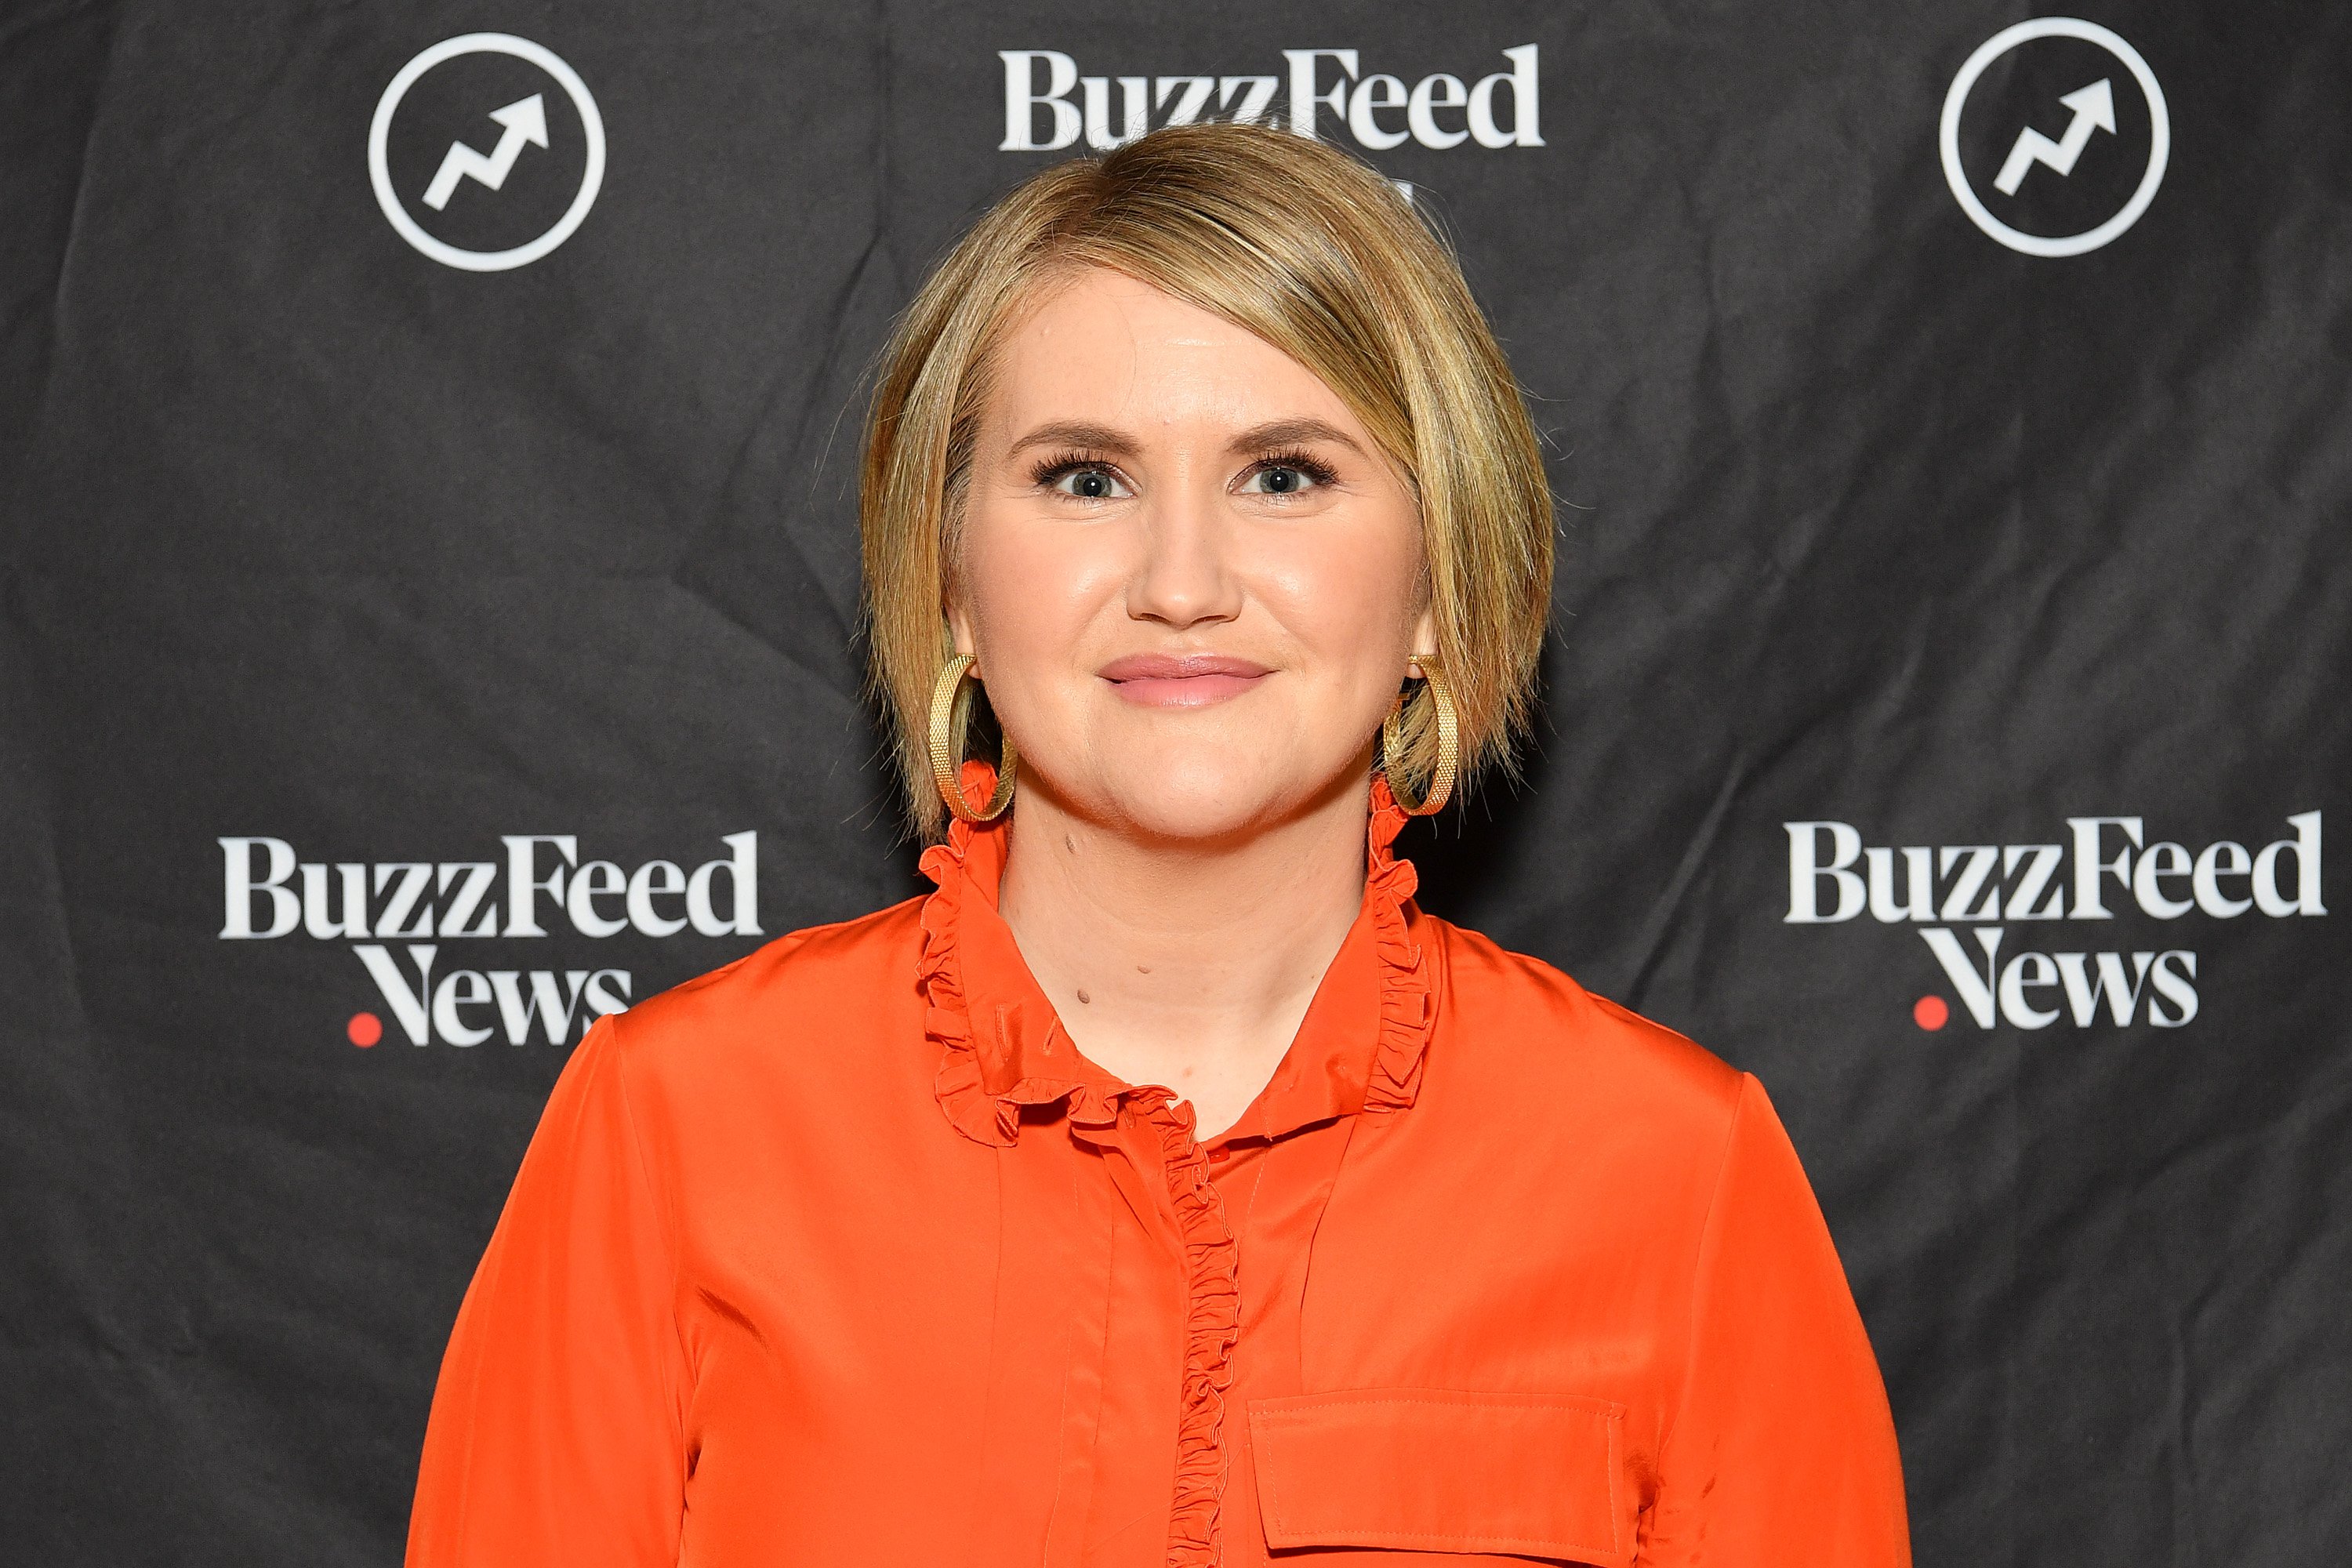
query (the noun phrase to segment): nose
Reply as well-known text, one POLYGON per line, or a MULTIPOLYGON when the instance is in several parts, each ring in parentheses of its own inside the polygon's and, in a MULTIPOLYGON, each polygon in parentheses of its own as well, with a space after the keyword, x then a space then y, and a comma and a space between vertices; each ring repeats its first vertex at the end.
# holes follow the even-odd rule
POLYGON ((1149 499, 1141 515, 1142 552, 1128 589, 1128 610, 1132 619, 1156 621, 1178 631, 1233 619, 1241 612, 1241 584, 1230 556, 1234 542, 1230 523, 1212 497, 1197 494, 1192 486, 1173 485, 1149 499))

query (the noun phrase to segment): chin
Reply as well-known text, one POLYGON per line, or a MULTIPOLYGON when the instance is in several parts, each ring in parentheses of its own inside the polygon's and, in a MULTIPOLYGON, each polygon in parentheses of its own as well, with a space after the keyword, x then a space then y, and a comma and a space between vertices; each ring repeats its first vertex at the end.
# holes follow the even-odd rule
POLYGON ((1156 766, 1139 757, 1139 765, 1102 781, 1112 813, 1152 837, 1209 841, 1236 838, 1273 826, 1326 794, 1330 779, 1299 774, 1295 757, 1279 769, 1223 754, 1164 759, 1156 766))

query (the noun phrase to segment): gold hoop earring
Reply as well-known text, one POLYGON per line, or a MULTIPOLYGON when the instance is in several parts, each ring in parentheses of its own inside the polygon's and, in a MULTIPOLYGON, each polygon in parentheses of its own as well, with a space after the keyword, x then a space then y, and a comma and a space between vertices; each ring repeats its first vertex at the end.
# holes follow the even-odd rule
POLYGON ((1382 752, 1391 796, 1408 816, 1433 816, 1446 805, 1455 785, 1459 764, 1458 712, 1434 654, 1413 655, 1435 710, 1437 754, 1436 767, 1428 785, 1417 800, 1411 797, 1402 784, 1400 764, 1404 750, 1402 733, 1402 722, 1406 699, 1402 692, 1382 723, 1382 752))
POLYGON ((960 654, 948 660, 935 683, 929 721, 928 749, 934 783, 952 816, 969 824, 981 825, 995 820, 1010 807, 1014 791, 1019 755, 1009 733, 1003 736, 995 789, 985 809, 975 813, 961 787, 961 761, 954 747, 955 721, 960 707, 969 707, 964 684, 976 661, 973 656, 960 654))

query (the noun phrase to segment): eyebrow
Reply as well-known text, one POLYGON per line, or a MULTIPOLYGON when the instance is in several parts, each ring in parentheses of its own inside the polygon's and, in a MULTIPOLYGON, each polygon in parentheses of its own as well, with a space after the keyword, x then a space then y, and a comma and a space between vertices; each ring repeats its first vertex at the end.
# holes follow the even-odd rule
POLYGON ((1112 426, 1083 421, 1057 421, 1039 426, 1012 444, 1009 451, 1015 454, 1032 447, 1047 446, 1078 447, 1105 452, 1118 457, 1132 457, 1139 449, 1132 437, 1112 426))
POLYGON ((1281 447, 1292 447, 1325 441, 1345 447, 1361 457, 1365 455, 1360 445, 1339 428, 1324 421, 1309 417, 1275 421, 1245 430, 1230 444, 1229 450, 1236 453, 1281 447))
MULTIPOLYGON (((1055 421, 1035 427, 1011 445, 1012 454, 1040 446, 1077 447, 1118 457, 1132 457, 1140 449, 1132 437, 1114 426, 1085 421, 1055 421)), ((1326 421, 1310 417, 1272 421, 1242 432, 1229 444, 1228 450, 1234 453, 1328 441, 1363 456, 1363 448, 1349 436, 1326 421)))

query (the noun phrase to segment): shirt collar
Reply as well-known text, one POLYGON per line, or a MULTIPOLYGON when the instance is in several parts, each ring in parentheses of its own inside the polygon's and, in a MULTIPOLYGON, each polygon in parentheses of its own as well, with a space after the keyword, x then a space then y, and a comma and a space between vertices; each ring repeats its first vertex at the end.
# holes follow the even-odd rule
MULTIPOLYGON (((938 887, 923 902, 920 982, 926 999, 926 1032, 942 1049, 935 1093, 947 1118, 959 1131, 981 1142, 1007 1147, 1016 1141, 1024 1108, 1057 1107, 1076 1126, 1115 1122, 1121 1100, 1171 1099, 1166 1086, 1129 1084, 1082 1057, 1022 956, 996 905, 1009 846, 1008 822, 989 824, 953 823, 948 841, 926 850, 920 864, 938 887)), ((1430 965, 1422 945, 1425 921, 1411 900, 1418 880, 1411 861, 1395 857, 1391 847, 1407 819, 1380 776, 1371 784, 1365 893, 1358 915, 1324 976, 1297 1035, 1265 1089, 1219 1141, 1279 1137, 1310 1124, 1363 1111, 1399 1111, 1413 1103, 1433 1015, 1430 965)), ((983 798, 994 781, 985 763, 967 763, 965 784, 983 798)))

